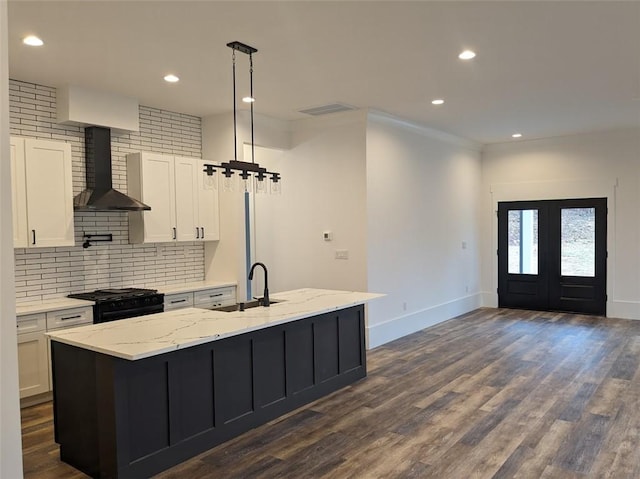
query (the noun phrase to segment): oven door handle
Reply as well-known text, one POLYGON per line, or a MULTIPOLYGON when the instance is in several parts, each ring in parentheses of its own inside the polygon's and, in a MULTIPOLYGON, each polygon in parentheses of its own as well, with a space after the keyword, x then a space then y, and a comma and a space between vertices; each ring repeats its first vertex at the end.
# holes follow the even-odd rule
POLYGON ((103 312, 99 314, 96 322, 98 323, 140 316, 156 313, 163 312, 163 305, 156 305, 156 306, 144 308, 135 308, 122 310, 103 312))

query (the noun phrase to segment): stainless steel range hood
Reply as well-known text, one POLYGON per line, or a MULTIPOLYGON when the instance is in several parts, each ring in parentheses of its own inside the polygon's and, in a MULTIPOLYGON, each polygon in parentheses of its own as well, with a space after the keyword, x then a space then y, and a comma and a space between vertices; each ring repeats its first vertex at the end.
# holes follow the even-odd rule
POLYGON ((74 209, 78 211, 134 211, 151 210, 149 206, 112 188, 111 147, 111 133, 109 128, 91 126, 85 128, 86 174, 87 188, 74 198, 74 209))

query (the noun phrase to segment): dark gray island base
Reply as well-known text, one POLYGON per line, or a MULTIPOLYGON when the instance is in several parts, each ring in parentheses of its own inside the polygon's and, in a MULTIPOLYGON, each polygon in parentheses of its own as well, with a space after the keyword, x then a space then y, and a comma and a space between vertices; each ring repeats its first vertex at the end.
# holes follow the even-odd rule
POLYGON ((52 340, 55 441, 60 444, 60 459, 95 478, 139 478, 153 475, 303 405, 366 377, 366 364, 364 324, 364 307, 360 305, 298 320, 138 360, 127 360, 52 340))

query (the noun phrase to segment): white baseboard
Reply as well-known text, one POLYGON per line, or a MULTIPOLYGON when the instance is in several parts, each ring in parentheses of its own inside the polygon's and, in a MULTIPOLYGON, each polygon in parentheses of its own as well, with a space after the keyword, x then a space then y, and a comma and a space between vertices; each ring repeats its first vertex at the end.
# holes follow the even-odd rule
POLYGON ((371 326, 367 326, 367 348, 371 349, 404 336, 424 329, 473 310, 479 308, 481 304, 481 297, 479 293, 464 297, 445 303, 421 310, 416 312, 391 319, 382 323, 375 324, 371 326))
POLYGON ((498 293, 484 291, 479 293, 481 296, 481 307, 487 307, 498 308, 498 293))
POLYGON ((640 320, 640 302, 634 301, 609 301, 607 304, 607 317, 626 319, 640 320))

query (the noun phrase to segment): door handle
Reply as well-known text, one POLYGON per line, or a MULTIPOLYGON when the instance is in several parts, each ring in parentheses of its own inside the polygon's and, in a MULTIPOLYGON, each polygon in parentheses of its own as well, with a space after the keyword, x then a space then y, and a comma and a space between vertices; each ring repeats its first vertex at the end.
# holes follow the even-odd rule
POLYGON ((196 229, 196 239, 200 239, 200 230, 197 226, 196 229))
POLYGON ((32 244, 35 245, 36 243, 36 231, 34 228, 32 231, 32 238, 33 236, 32 244))
POLYGON ((201 227, 201 238, 204 239, 205 237, 205 232, 204 227, 201 227))
POLYGON ((177 231, 176 227, 174 227, 172 228, 173 232, 173 240, 176 240, 177 238, 177 231))

